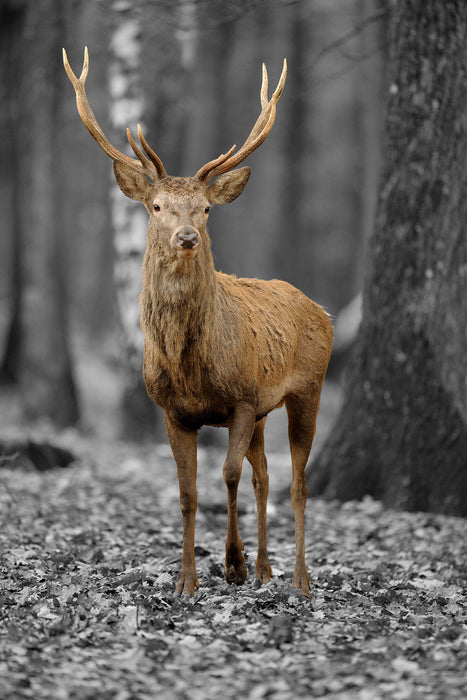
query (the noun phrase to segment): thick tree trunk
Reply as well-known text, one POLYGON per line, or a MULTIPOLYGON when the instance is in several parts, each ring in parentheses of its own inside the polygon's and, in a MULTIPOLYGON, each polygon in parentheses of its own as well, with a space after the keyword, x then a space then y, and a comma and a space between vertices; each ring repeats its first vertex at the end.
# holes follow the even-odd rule
POLYGON ((309 474, 310 492, 344 500, 370 494, 394 507, 467 515, 467 244, 465 228, 467 213, 467 4, 460 0, 412 0, 391 3, 389 43, 388 94, 384 172, 363 300, 363 318, 354 359, 346 388, 344 405, 332 435, 309 474))
POLYGON ((61 426, 75 423, 78 417, 77 401, 69 351, 65 299, 64 262, 62 252, 62 216, 59 192, 60 174, 57 170, 58 126, 57 112, 58 88, 57 58, 60 54, 60 29, 61 3, 57 0, 48 0, 40 3, 28 3, 25 10, 19 78, 21 86, 19 102, 19 115, 15 145, 19 148, 15 155, 19 168, 19 178, 14 187, 21 192, 21 210, 19 214, 19 226, 20 264, 21 296, 18 309, 20 329, 19 370, 25 413, 32 419, 46 417, 61 426))
POLYGON ((0 142, 0 186, 0 209, 2 213, 2 253, 0 260, 0 382, 16 382, 19 377, 20 304, 21 288, 20 270, 19 219, 21 204, 17 152, 18 154, 17 135, 15 127, 18 114, 19 90, 18 80, 12 79, 20 56, 20 40, 24 17, 24 6, 5 2, 0 8, 0 101, 6 108, 1 110, 0 119, 2 132, 11 135, 0 142))

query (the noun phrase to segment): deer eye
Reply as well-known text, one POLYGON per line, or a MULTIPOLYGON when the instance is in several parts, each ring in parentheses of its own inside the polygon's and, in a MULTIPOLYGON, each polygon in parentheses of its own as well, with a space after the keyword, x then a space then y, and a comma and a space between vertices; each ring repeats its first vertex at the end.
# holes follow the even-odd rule
POLYGON ((204 211, 205 211, 206 215, 207 214, 210 212, 210 208, 211 207, 207 206, 204 211))
POLYGON ((154 204, 153 207, 154 211, 159 212, 161 208, 160 209, 160 205, 156 204, 154 204))

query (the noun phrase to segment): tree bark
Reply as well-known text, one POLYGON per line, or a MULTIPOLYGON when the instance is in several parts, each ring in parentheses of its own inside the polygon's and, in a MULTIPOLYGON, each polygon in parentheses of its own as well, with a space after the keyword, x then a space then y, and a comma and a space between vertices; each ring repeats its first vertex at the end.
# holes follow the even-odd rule
POLYGON ((21 194, 21 208, 18 214, 18 237, 14 245, 20 246, 20 298, 16 313, 19 317, 19 373, 25 414, 31 419, 48 418, 60 427, 75 423, 78 418, 78 406, 70 359, 66 305, 64 263, 61 238, 63 234, 61 228, 62 216, 59 186, 60 175, 57 170, 59 129, 58 110, 58 82, 57 58, 60 54, 61 16, 61 3, 57 0, 47 0, 40 3, 29 3, 25 5, 20 59, 18 68, 20 85, 17 132, 14 144, 19 177, 14 184, 15 190, 21 194))
POLYGON ((9 138, 0 140, 0 162, 3 166, 0 170, 0 205, 2 213, 2 247, 0 259, 0 295, 1 299, 0 312, 2 316, 0 331, 0 382, 16 382, 19 377, 20 301, 21 294, 19 228, 19 216, 21 208, 20 189, 18 185, 20 178, 16 155, 18 151, 16 123, 18 114, 19 90, 18 81, 12 79, 20 56, 20 40, 24 17, 24 5, 9 3, 3 4, 0 10, 0 78, 1 102, 7 107, 1 111, 0 119, 3 133, 11 134, 9 138))
POLYGON ((461 0, 409 0, 390 3, 387 103, 383 177, 363 296, 363 317, 352 366, 348 376, 343 407, 332 434, 307 477, 311 493, 346 500, 370 494, 397 508, 467 515, 467 253, 465 222, 467 218, 467 133, 467 5, 461 0))
MULTIPOLYGON (((142 374, 144 339, 140 326, 140 311, 138 300, 142 282, 142 264, 146 242, 147 216, 145 209, 123 196, 117 185, 112 183, 112 219, 114 234, 114 276, 122 343, 124 347, 122 372, 124 383, 121 405, 121 435, 128 439, 153 438, 156 434, 157 424, 161 425, 162 421, 147 393, 142 374)), ((117 146, 121 151, 129 151, 128 142, 123 141, 129 124, 136 140, 135 124, 141 123, 148 138, 143 117, 146 108, 142 79, 141 55, 142 15, 140 5, 113 3, 114 23, 111 45, 110 92, 111 99, 110 115, 116 136, 117 146)))

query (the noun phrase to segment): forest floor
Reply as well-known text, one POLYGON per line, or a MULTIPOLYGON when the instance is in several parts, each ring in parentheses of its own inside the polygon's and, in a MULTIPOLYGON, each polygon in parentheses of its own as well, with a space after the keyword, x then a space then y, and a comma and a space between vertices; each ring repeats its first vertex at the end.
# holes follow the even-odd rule
POLYGON ((122 700, 236 698, 283 700, 298 698, 429 700, 467 697, 467 545, 465 520, 428 514, 395 513, 370 499, 343 504, 310 499, 307 510, 307 560, 313 584, 310 601, 291 587, 294 559, 293 519, 290 504, 279 498, 290 479, 289 455, 276 443, 269 457, 271 484, 269 515, 269 541, 274 580, 261 587, 254 577, 256 537, 255 504, 246 464, 239 494, 240 527, 247 557, 248 579, 243 587, 228 586, 223 579, 223 543, 226 525, 226 499, 221 467, 225 451, 218 447, 200 447, 196 555, 201 588, 193 598, 174 594, 181 551, 181 520, 174 463, 167 445, 136 445, 98 440, 67 432, 58 441, 79 456, 70 467, 41 472, 16 468, 14 458, 0 464, 0 699, 122 700))

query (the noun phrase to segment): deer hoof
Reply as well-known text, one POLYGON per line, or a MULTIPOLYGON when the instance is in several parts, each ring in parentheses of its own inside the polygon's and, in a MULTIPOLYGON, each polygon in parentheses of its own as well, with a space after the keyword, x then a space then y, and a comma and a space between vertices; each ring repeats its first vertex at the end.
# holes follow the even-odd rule
POLYGON ((309 578, 308 573, 305 568, 304 572, 299 572, 296 570, 294 571, 293 582, 293 587, 298 589, 308 598, 310 598, 310 587, 311 583, 309 578))
POLYGON ((242 585, 245 581, 247 577, 247 570, 244 558, 242 555, 242 560, 234 563, 225 563, 225 579, 228 584, 242 585))
POLYGON ((178 582, 176 588, 176 593, 181 594, 193 596, 195 592, 195 589, 198 589, 200 585, 196 574, 192 575, 185 575, 181 574, 178 582))
POLYGON ((271 581, 273 577, 272 570, 269 561, 262 563, 257 563, 256 568, 256 576, 263 585, 271 581))

